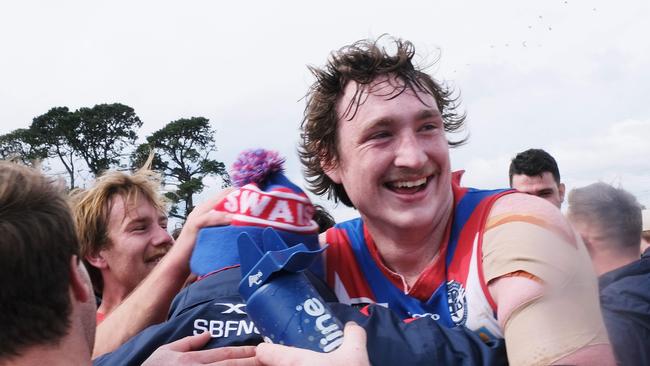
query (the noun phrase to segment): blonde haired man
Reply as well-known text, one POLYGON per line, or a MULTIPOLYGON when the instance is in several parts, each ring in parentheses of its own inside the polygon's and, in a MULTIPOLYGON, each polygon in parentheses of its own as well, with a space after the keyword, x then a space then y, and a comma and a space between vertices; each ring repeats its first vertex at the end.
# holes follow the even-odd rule
POLYGON ((88 267, 96 294, 102 300, 97 312, 98 323, 125 299, 131 292, 150 272, 171 247, 174 242, 167 230, 167 219, 164 200, 160 193, 160 177, 154 172, 145 168, 131 174, 117 171, 107 172, 98 178, 91 188, 73 193, 73 208, 77 230, 81 246, 81 255, 88 267))

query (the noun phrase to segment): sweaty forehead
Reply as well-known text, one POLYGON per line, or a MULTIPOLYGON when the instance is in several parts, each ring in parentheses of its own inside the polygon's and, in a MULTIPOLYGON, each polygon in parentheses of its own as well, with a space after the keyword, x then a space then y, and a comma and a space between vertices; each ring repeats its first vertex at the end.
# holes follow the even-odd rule
POLYGON ((369 98, 388 101, 403 93, 408 95, 415 96, 424 107, 438 109, 436 101, 430 93, 422 89, 417 85, 410 85, 406 86, 404 81, 396 77, 387 75, 378 77, 368 84, 361 84, 355 81, 349 81, 346 85, 336 106, 337 115, 340 120, 344 119, 349 120, 353 119, 364 107, 369 98))

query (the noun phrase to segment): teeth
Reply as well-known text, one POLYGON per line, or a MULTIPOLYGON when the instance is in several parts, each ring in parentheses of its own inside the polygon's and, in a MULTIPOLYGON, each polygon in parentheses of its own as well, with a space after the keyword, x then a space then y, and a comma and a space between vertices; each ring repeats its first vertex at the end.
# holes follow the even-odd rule
POLYGON ((414 181, 401 181, 393 183, 393 186, 397 188, 409 188, 418 186, 422 185, 426 183, 426 178, 422 178, 414 181))

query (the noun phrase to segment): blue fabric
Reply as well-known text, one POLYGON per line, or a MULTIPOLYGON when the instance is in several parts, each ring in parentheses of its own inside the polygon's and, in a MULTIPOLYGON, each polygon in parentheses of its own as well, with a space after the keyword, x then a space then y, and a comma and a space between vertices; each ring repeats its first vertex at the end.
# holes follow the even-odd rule
MULTIPOLYGON (((258 344, 263 340, 253 327, 246 313, 245 303, 236 291, 241 277, 240 268, 232 268, 209 276, 191 285, 176 296, 172 304, 169 318, 166 322, 149 327, 113 352, 99 357, 93 361, 93 365, 141 365, 158 347, 192 334, 197 328, 200 332, 205 328, 211 330, 213 337, 205 348, 258 344)), ((370 306, 368 317, 352 307, 337 303, 329 303, 334 313, 342 322, 355 321, 366 329, 368 336, 367 348, 372 365, 458 365, 462 366, 479 365, 506 365, 505 346, 503 340, 485 343, 474 333, 462 327, 447 329, 430 318, 424 317, 405 324, 389 310, 379 306, 370 306)), ((335 301, 334 296, 322 281, 310 275, 311 281, 326 301, 335 301)))
MULTIPOLYGON (((205 275, 211 272, 236 265, 240 263, 237 244, 237 239, 241 233, 247 233, 255 243, 262 243, 262 233, 265 227, 247 226, 230 226, 221 226, 204 228, 199 231, 196 244, 190 260, 190 267, 192 272, 198 275, 205 275)), ((278 229, 275 229, 289 247, 302 243, 306 245, 310 250, 319 250, 318 235, 314 234, 305 235, 278 229)), ((323 274, 322 265, 320 262, 311 268, 319 275, 323 274)))
POLYGON ((606 327, 619 365, 650 365, 650 249, 647 249, 639 260, 600 276, 599 281, 601 307, 606 327))

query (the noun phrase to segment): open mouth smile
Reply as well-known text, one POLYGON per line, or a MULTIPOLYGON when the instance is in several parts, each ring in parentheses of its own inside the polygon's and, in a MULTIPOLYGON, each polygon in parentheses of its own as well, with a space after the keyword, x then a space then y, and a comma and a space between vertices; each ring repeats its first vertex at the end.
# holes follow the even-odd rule
POLYGON ((162 254, 158 254, 151 257, 145 260, 145 263, 156 264, 164 257, 166 253, 162 254))
POLYGON ((385 183, 384 186, 390 190, 396 193, 401 194, 411 194, 416 193, 425 189, 428 183, 431 179, 431 176, 408 180, 398 180, 385 183))

